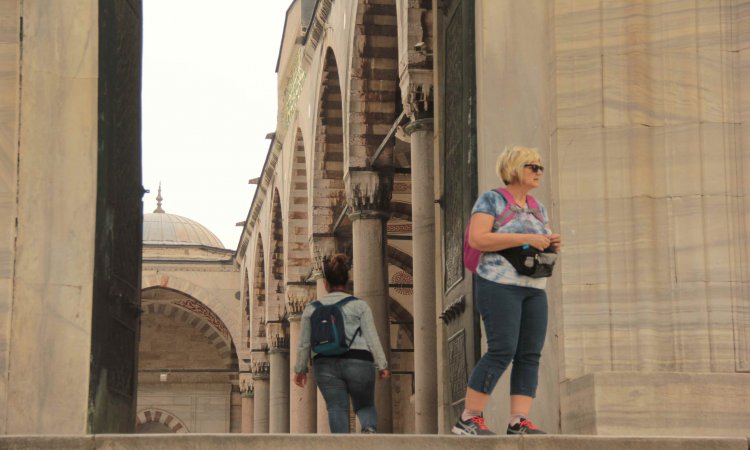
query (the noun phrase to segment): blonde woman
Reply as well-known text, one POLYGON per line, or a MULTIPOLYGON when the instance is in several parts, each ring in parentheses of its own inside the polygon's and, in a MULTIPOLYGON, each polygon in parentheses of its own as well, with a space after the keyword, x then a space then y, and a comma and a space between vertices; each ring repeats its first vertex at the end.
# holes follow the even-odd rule
POLYGON ((510 386, 511 402, 507 434, 545 434, 528 419, 538 382, 539 361, 546 334, 548 313, 547 309, 546 278, 533 278, 520 274, 498 251, 526 246, 558 253, 562 242, 559 234, 552 233, 548 226, 548 216, 543 205, 530 199, 529 192, 538 187, 544 172, 540 156, 535 149, 517 146, 505 149, 497 160, 496 172, 506 186, 506 195, 494 190, 483 193, 473 206, 469 232, 469 245, 483 253, 477 268, 475 280, 475 301, 485 327, 488 349, 476 365, 469 378, 465 399, 465 409, 452 430, 455 435, 495 435, 484 423, 483 411, 497 382, 512 361, 510 386), (514 201, 512 218, 503 224, 495 221, 506 209, 507 196, 514 201), (528 204, 536 204, 540 211, 532 211, 528 204))

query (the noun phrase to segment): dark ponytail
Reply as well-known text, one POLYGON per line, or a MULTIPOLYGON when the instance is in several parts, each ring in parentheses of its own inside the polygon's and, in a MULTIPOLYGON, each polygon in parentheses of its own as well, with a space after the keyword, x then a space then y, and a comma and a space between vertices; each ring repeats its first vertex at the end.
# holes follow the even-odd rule
POLYGON ((348 260, 347 256, 343 254, 336 254, 324 261, 324 272, 325 278, 331 288, 336 287, 342 287, 346 286, 349 279, 348 270, 349 272, 348 260))

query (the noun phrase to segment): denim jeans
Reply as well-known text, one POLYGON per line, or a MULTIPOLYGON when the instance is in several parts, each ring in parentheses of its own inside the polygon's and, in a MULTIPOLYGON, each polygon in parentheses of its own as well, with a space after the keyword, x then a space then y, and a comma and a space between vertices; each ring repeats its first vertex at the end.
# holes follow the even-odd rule
POLYGON ((349 433, 349 396, 351 396, 352 403, 363 430, 367 428, 377 429, 377 416, 374 401, 375 378, 376 370, 373 362, 356 359, 332 358, 316 358, 313 364, 313 368, 315 380, 326 402, 331 433, 349 433))
POLYGON ((477 363, 469 378, 468 386, 475 391, 490 394, 512 360, 513 363, 510 384, 510 394, 535 397, 538 380, 539 363, 546 334, 548 316, 546 292, 541 289, 499 284, 477 276, 475 280, 475 294, 476 304, 483 321, 487 340, 488 350, 477 363))

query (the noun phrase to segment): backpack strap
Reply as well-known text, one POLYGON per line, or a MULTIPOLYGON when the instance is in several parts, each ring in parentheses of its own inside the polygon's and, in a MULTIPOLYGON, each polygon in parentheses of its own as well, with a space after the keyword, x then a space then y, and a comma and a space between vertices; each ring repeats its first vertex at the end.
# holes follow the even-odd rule
MULTIPOLYGON (((358 298, 354 296, 348 296, 338 301, 335 305, 336 306, 340 308, 351 301, 358 300, 358 298)), ((351 339, 347 345, 347 348, 349 348, 358 334, 361 334, 361 326, 357 328, 357 329, 354 333, 351 339)), ((343 312, 342 310, 342 314, 343 316, 343 312)))
POLYGON ((511 206, 515 204, 515 200, 512 195, 507 189, 503 188, 497 188, 493 189, 500 194, 505 200, 505 207, 503 211, 497 216, 495 222, 500 224, 500 226, 503 226, 509 222, 517 213, 511 209, 511 206))
MULTIPOLYGON (((515 200, 510 192, 505 188, 498 188, 494 190, 502 195, 506 202, 504 210, 498 215, 495 222, 499 222, 501 226, 505 225, 517 215, 516 211, 511 206, 516 204, 515 200)), ((528 194, 526 197, 527 208, 531 214, 544 224, 545 224, 544 216, 538 203, 534 197, 528 194)))
POLYGON ((540 206, 534 197, 530 195, 527 195, 527 206, 529 210, 538 220, 544 224, 546 224, 545 219, 540 206))
POLYGON ((314 308, 318 308, 318 307, 322 306, 322 303, 318 300, 316 300, 310 303, 314 308))

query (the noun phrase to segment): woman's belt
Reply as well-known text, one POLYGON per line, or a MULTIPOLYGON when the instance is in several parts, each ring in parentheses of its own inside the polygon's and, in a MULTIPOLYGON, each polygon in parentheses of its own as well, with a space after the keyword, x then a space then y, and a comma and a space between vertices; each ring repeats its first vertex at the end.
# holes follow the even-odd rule
POLYGON ((320 359, 330 359, 334 358, 345 359, 355 359, 367 361, 374 362, 374 359, 370 351, 366 350, 356 349, 350 349, 349 351, 340 355, 332 356, 327 356, 318 354, 313 357, 313 361, 320 359))

